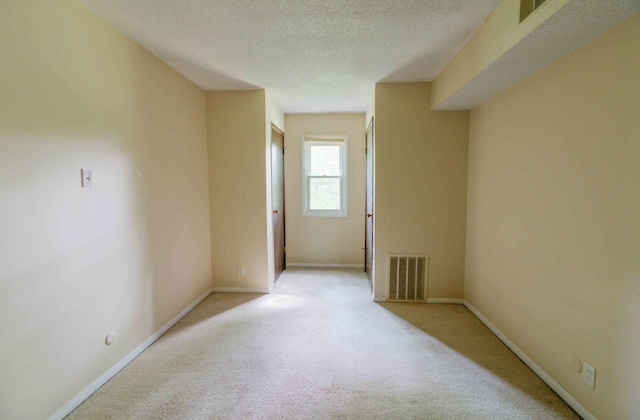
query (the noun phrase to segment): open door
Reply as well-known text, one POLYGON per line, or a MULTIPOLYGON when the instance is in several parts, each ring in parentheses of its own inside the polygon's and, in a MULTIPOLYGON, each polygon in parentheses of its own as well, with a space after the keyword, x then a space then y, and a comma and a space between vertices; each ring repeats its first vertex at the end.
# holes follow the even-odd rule
POLYGON ((365 269, 370 285, 371 291, 373 292, 373 241, 373 176, 374 162, 373 158, 374 144, 374 122, 373 117, 367 129, 366 134, 366 200, 365 231, 365 269))
POLYGON ((271 173, 273 229, 274 251, 274 268, 275 272, 274 283, 286 267, 285 244, 285 223, 284 200, 284 133, 272 124, 271 135, 271 173))

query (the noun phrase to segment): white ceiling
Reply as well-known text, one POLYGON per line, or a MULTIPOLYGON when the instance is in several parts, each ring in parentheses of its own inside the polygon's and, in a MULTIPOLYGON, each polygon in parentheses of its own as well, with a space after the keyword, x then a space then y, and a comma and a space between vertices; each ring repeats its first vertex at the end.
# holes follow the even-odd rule
POLYGON ((180 0, 78 0, 85 6, 204 89, 212 90, 267 88, 285 113, 318 112, 364 112, 370 103, 375 82, 432 81, 502 0, 180 0))

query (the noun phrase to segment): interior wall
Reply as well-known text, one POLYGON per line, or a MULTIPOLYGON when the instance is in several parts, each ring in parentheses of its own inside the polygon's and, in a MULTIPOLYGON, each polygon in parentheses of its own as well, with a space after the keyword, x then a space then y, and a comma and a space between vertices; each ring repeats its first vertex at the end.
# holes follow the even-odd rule
POLYGON ((501 330, 597 418, 635 419, 640 416, 638 356, 640 352, 640 202, 640 84, 638 80, 640 65, 640 14, 475 109, 471 112, 467 250, 465 298, 501 330), (596 367, 596 387, 593 391, 571 367, 574 356, 596 367))
POLYGON ((8 1, 0 3, 0 308, 0 418, 47 418, 210 288, 210 257, 205 92, 73 1, 8 1), (93 189, 81 189, 80 168, 93 170, 93 189), (117 334, 114 343, 106 347, 104 339, 111 330, 117 334))
POLYGON ((376 261, 374 293, 376 298, 385 298, 387 285, 387 254, 392 253, 429 254, 428 298, 462 298, 464 274, 467 166, 469 111, 431 111, 431 83, 376 84, 375 103, 375 234, 375 257, 376 261))
POLYGON ((247 90, 243 91, 207 91, 207 123, 209 174, 209 182, 212 266, 212 275, 214 290, 229 289, 240 289, 267 292, 269 288, 269 266, 267 222, 267 169, 265 156, 266 132, 265 90, 247 90), (244 277, 237 274, 237 265, 244 265, 244 277))
POLYGON ((364 112, 355 114, 289 114, 285 115, 287 131, 285 138, 286 151, 285 156, 286 245, 286 263, 364 265, 364 243, 365 159, 364 112), (302 136, 307 135, 344 135, 348 135, 348 188, 349 198, 348 217, 302 217, 302 136))

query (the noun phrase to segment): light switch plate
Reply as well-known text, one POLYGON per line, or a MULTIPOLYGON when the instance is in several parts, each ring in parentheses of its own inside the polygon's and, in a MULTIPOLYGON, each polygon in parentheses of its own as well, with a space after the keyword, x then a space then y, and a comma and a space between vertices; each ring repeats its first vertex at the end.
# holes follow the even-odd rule
POLYGON ((583 363, 583 368, 582 372, 583 376, 583 381, 589 385, 592 389, 595 389, 595 383, 596 369, 590 365, 586 362, 583 363))
POLYGON ((92 170, 85 169, 81 169, 82 179, 82 188, 92 188, 92 183, 93 179, 92 174, 92 170))

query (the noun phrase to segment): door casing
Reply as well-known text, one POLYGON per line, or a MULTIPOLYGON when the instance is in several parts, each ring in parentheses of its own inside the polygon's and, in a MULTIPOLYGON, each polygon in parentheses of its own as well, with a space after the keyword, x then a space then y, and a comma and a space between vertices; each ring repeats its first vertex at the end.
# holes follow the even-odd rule
POLYGON ((374 251, 373 231, 374 207, 374 179, 373 175, 374 165, 374 117, 372 117, 365 134, 366 142, 366 146, 365 150, 366 156, 366 186, 365 190, 366 192, 365 227, 365 259, 364 264, 372 293, 373 291, 373 273, 374 251))
POLYGON ((272 123, 271 126, 271 183, 272 205, 271 212, 273 220, 273 238, 274 260, 274 282, 277 280, 286 267, 285 218, 284 156, 284 132, 272 123))

